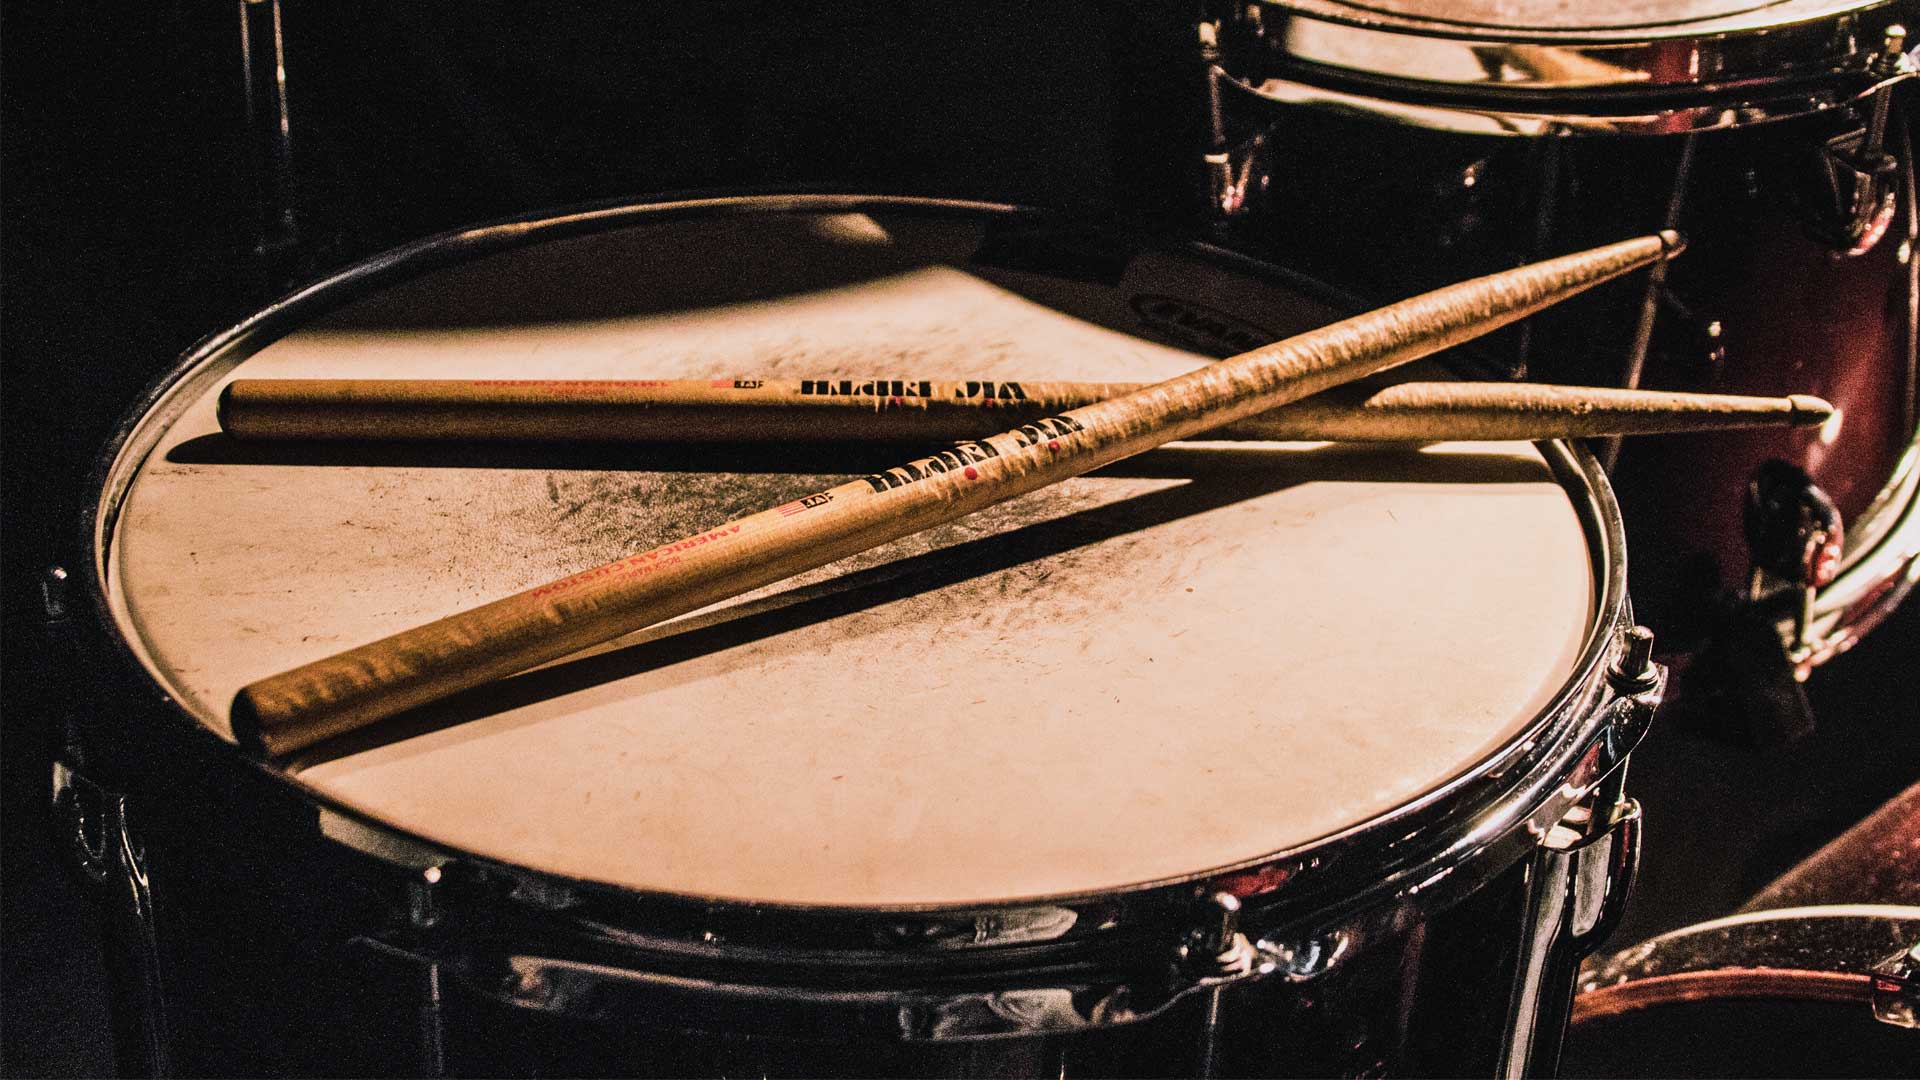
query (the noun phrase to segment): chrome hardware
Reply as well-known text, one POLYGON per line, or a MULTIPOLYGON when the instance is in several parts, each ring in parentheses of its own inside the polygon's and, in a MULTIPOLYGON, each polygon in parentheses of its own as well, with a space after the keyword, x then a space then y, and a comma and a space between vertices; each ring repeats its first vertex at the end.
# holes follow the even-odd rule
POLYGON ((884 926, 876 935, 881 945, 888 947, 904 946, 940 950, 957 950, 1052 941, 1063 937, 1080 922, 1080 914, 1070 907, 1036 905, 1027 907, 1012 907, 977 913, 966 919, 930 920, 884 926))
POLYGON ((48 568, 43 574, 39 585, 42 610, 45 620, 51 622, 62 620, 68 616, 68 596, 69 574, 64 568, 56 565, 48 568))
POLYGON ((1800 469, 1775 459, 1763 465, 1749 485, 1744 508, 1745 530, 1753 565, 1749 599, 1760 602, 1776 594, 1775 581, 1792 591, 1795 604, 1785 646, 1789 660, 1800 666, 1813 652, 1810 629, 1819 590, 1832 582, 1838 573, 1844 544, 1844 525, 1833 500, 1800 469))
POLYGON ((379 936, 357 935, 346 944, 381 969, 381 979, 394 979, 412 985, 417 1008, 414 1074, 426 1076, 445 1076, 444 974, 440 961, 422 944, 446 921, 445 886, 457 867, 451 855, 412 838, 323 806, 316 821, 321 837, 400 871, 398 909, 389 924, 391 934, 379 936))
POLYGON ((1663 134, 1714 130, 1815 113, 1861 99, 1887 81, 1912 74, 1906 67, 1882 76, 1885 61, 1862 64, 1853 33, 1882 33, 1891 14, 1884 6, 1837 31, 1833 19, 1776 20, 1763 5, 1751 12, 1725 17, 1574 29, 1561 26, 1474 26, 1471 22, 1394 14, 1374 5, 1332 0, 1260 0, 1267 32, 1257 39, 1246 32, 1252 20, 1236 20, 1228 50, 1236 86, 1269 100, 1318 109, 1371 115, 1392 122, 1432 129, 1500 136, 1663 134))
POLYGON ((1920 1029, 1920 941, 1916 941, 1912 946, 1874 965, 1870 973, 1873 979, 1872 1006, 1876 1019, 1891 1025, 1907 1028, 1920 1029))
POLYGON ((1203 157, 1207 180, 1210 218, 1230 218, 1245 209, 1247 186, 1251 177, 1253 154, 1243 152, 1237 165, 1228 138, 1222 92, 1229 78, 1221 65, 1220 28, 1217 22, 1203 22, 1198 25, 1199 52, 1208 93, 1208 145, 1203 157))
POLYGON ((1869 116, 1863 127, 1829 140, 1821 158, 1832 223, 1824 229, 1830 242, 1850 257, 1862 256, 1875 248, 1888 231, 1896 215, 1902 168, 1899 158, 1887 152, 1887 134, 1894 84, 1918 71, 1914 58, 1904 52, 1906 29, 1899 24, 1886 28, 1881 50, 1869 58, 1865 71, 1879 82, 1865 104, 1869 116))
POLYGON ((239 0, 241 58, 247 134, 254 144, 257 216, 255 227, 255 254, 269 259, 288 253, 298 245, 300 238, 295 209, 294 173, 279 0, 239 0))
MULTIPOLYGON (((1230 892, 1218 891, 1207 898, 1202 922, 1189 936, 1189 942, 1181 951, 1181 959, 1190 971, 1222 975, 1231 974, 1251 963, 1253 948, 1239 932, 1242 907, 1239 898, 1230 892)), ((1206 993, 1206 1016, 1198 1035, 1196 1076, 1207 1077, 1217 1076, 1225 1015, 1224 987, 1215 987, 1206 993)))
MULTIPOLYGON (((1875 79, 1889 80, 1914 74, 1920 66, 1905 50, 1907 32, 1904 26, 1895 23, 1884 31, 1881 51, 1868 60, 1868 71, 1875 79)), ((1883 151, 1890 110, 1890 83, 1884 83, 1874 91, 1867 134, 1866 151, 1877 154, 1883 151)))
POLYGON ((408 922, 416 929, 429 929, 441 922, 441 913, 438 898, 438 887, 443 878, 442 866, 435 865, 426 868, 408 882, 408 922))
POLYGON ((350 949, 358 950, 364 961, 382 967, 380 977, 404 979, 413 983, 418 1004, 415 1020, 415 1068, 408 1075, 435 1077, 446 1075, 445 1054, 444 976, 440 963, 422 953, 367 936, 355 936, 347 944, 350 949))
MULTIPOLYGON (((796 1021, 817 1032, 821 1023, 866 1027, 879 1024, 906 1041, 950 1041, 1018 1035, 1069 1033, 1146 1021, 1195 995, 1217 1015, 1226 988, 1272 976, 1299 983, 1331 971, 1347 951, 1348 938, 1341 931, 1284 943, 1250 939, 1242 927, 1243 907, 1236 896, 1221 890, 1201 898, 1193 923, 1167 958, 1112 977, 977 990, 918 983, 877 988, 870 979, 825 986, 745 982, 630 964, 615 966, 525 953, 452 962, 450 970, 476 991, 521 1009, 597 1015, 672 1015, 696 1029, 713 1022, 718 1031, 737 1032, 745 1023, 761 1034, 778 1035, 796 1021)), ((1212 1042, 1198 1048, 1203 1067, 1211 1061, 1212 1042)), ((1206 1028, 1209 1037, 1218 1035, 1218 1015, 1206 1028)))
POLYGON ((482 964, 463 974, 475 990, 520 1008, 593 1014, 678 1015, 697 1028, 702 1016, 732 1032, 747 1023, 776 1036, 798 1017, 815 1033, 823 1022, 865 1027, 881 1021, 897 1037, 910 1041, 946 1041, 1026 1034, 1067 1033, 1127 1024, 1155 1017, 1185 998, 1279 972, 1281 958, 1238 937, 1233 970, 1199 975, 1170 964, 1160 971, 1142 971, 1132 980, 1078 982, 977 991, 924 988, 864 989, 735 982, 523 954, 504 957, 500 965, 482 964))
POLYGON ((1223 973, 1242 969, 1252 951, 1250 944, 1238 933, 1242 907, 1238 898, 1229 892, 1214 892, 1206 901, 1204 916, 1206 921, 1194 930, 1187 945, 1181 951, 1181 959, 1188 967, 1223 973))
POLYGON ((1263 940, 1257 946, 1261 952, 1274 958, 1278 966, 1277 975, 1289 982, 1298 983, 1312 981, 1327 973, 1345 956, 1350 940, 1346 933, 1337 931, 1326 935, 1307 938, 1297 942, 1278 942, 1263 940))
POLYGON ((1658 685, 1659 671, 1652 662, 1654 635, 1646 627, 1638 625, 1622 630, 1619 635, 1620 654, 1609 671, 1609 679, 1620 692, 1631 695, 1645 691, 1658 685))
POLYGON ((127 1075, 164 1076, 170 1073, 164 992, 152 894, 145 852, 130 826, 127 796, 109 791, 57 760, 52 775, 53 821, 60 834, 60 850, 80 876, 99 891, 102 900, 116 1058, 120 1072, 127 1075))
POLYGON ((1511 1014, 1516 1019, 1503 1049, 1497 1075, 1515 1077, 1552 1074, 1558 1058, 1560 1035, 1569 1012, 1578 964, 1610 933, 1624 913, 1626 893, 1638 864, 1641 814, 1638 804, 1620 794, 1625 772, 1623 765, 1595 790, 1589 805, 1577 806, 1547 832, 1534 865, 1532 916, 1525 928, 1511 1014))
POLYGON ((1674 1004, 1733 1000, 1824 1001, 1870 1006, 1877 1021, 1914 1028, 1920 967, 1920 907, 1886 904, 1841 904, 1748 911, 1662 934, 1591 962, 1583 969, 1573 1019, 1578 1023, 1674 1004))

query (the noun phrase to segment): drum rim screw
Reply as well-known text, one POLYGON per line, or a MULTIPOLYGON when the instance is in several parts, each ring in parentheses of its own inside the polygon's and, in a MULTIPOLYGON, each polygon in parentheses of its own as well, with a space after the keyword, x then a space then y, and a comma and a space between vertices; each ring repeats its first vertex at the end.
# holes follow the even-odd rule
POLYGON ((1893 23, 1884 29, 1880 50, 1869 58, 1869 67, 1872 74, 1879 77, 1890 77, 1901 74, 1905 68, 1905 50, 1907 30, 1902 23, 1893 23))
POLYGON ((1202 898, 1201 921, 1191 930, 1181 951, 1181 960, 1191 970, 1211 976, 1229 975, 1248 969, 1253 951, 1252 946, 1240 932, 1242 905, 1237 895, 1221 890, 1202 898))
POLYGON ((1654 635, 1646 626, 1634 625, 1621 630, 1618 635, 1619 653, 1608 674, 1615 685, 1630 693, 1637 693, 1650 688, 1658 682, 1659 672, 1652 659, 1653 655, 1654 635))

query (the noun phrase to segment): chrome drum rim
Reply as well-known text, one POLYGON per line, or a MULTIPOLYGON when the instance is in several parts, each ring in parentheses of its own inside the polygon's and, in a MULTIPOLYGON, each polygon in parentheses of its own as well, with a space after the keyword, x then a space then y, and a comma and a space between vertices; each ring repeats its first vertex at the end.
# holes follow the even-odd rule
POLYGON ((1651 135, 1714 130, 1807 115, 1854 101, 1916 72, 1915 56, 1882 57, 1888 29, 1920 20, 1920 5, 1908 0, 1789 0, 1730 15, 1687 21, 1576 28, 1513 28, 1408 16, 1333 0, 1261 0, 1221 27, 1229 79, 1242 92, 1294 106, 1358 114, 1429 129, 1506 136, 1651 135))

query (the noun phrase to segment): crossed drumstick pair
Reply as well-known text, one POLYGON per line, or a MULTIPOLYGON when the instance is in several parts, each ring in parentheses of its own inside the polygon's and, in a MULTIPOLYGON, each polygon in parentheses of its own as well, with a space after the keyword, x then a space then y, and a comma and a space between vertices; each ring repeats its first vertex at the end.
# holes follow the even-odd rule
POLYGON ((1005 384, 989 387, 912 382, 838 396, 828 387, 763 384, 456 382, 238 380, 222 395, 222 426, 237 437, 635 437, 634 414, 648 413, 647 437, 963 438, 944 451, 251 683, 238 693, 230 710, 237 737, 267 755, 287 754, 420 705, 512 674, 1180 439, 1219 430, 1217 437, 1276 439, 1540 439, 1820 421, 1832 408, 1817 398, 1762 399, 1523 386, 1408 383, 1350 401, 1315 401, 1264 416, 1280 405, 1471 340, 1612 278, 1672 257, 1683 247, 1677 233, 1663 232, 1449 286, 1153 384, 1005 384), (1022 423, 991 435, 985 425, 1006 426, 1007 413, 979 407, 983 400, 1019 407, 1022 423), (788 406, 798 397, 817 405, 795 420, 788 406))

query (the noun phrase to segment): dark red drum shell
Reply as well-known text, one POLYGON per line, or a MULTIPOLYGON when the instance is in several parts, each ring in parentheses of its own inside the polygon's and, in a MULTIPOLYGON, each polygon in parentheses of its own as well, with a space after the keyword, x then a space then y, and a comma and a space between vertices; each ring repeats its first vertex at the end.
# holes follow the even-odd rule
MULTIPOLYGON (((1893 88, 1888 148, 1903 163, 1890 230, 1866 253, 1850 257, 1831 235, 1834 212, 1825 201, 1827 146, 1867 121, 1845 107, 1779 122, 1672 136, 1617 135, 1554 139, 1471 134, 1388 120, 1383 114, 1288 104, 1242 93, 1226 98, 1228 141, 1250 172, 1242 206, 1221 225, 1230 241, 1368 297, 1388 299, 1556 253, 1674 225, 1690 242, 1656 289, 1645 276, 1599 289, 1483 344, 1478 351, 1489 374, 1542 381, 1765 395, 1812 392, 1836 404, 1836 418, 1820 428, 1644 438, 1624 443, 1612 477, 1626 516, 1635 603, 1669 650, 1696 646, 1727 599, 1746 597, 1752 579, 1742 514, 1748 481, 1771 458, 1799 467, 1836 502, 1849 532, 1841 573, 1870 562, 1888 588, 1855 577, 1825 600, 1807 663, 1843 648, 1883 612, 1870 595, 1896 596, 1919 542, 1910 523, 1890 551, 1883 545, 1914 500, 1899 471, 1914 447, 1920 390, 1915 354, 1920 318, 1920 214, 1907 173, 1919 100, 1911 80, 1893 88), (1644 362, 1634 365, 1636 337, 1651 310, 1644 362)), ((1385 89, 1375 87, 1375 101, 1396 104, 1385 89)))

